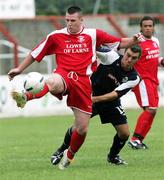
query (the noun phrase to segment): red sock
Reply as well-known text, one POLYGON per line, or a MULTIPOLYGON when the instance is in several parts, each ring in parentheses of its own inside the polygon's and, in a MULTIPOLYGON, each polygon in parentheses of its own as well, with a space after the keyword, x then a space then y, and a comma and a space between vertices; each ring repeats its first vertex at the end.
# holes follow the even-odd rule
POLYGON ((27 96, 27 101, 34 99, 41 98, 42 97, 49 92, 49 88, 48 88, 47 84, 45 84, 43 90, 40 92, 34 95, 28 92, 25 92, 26 98, 27 96))
POLYGON ((71 139, 70 146, 68 150, 67 155, 69 159, 73 159, 74 155, 79 149, 83 143, 85 139, 86 135, 80 135, 77 131, 76 129, 75 129, 72 134, 71 139))
POLYGON ((149 117, 147 117, 148 119, 147 118, 148 122, 147 128, 146 126, 143 132, 143 137, 145 138, 147 134, 151 128, 154 118, 152 115, 152 114, 149 113, 149 117))
MULTIPOLYGON (((149 111, 143 111, 139 117, 135 128, 134 134, 136 134, 142 137, 143 140, 149 131, 153 122, 154 117, 152 115, 149 111)), ((135 140, 139 138, 133 136, 131 139, 131 140, 135 140)))

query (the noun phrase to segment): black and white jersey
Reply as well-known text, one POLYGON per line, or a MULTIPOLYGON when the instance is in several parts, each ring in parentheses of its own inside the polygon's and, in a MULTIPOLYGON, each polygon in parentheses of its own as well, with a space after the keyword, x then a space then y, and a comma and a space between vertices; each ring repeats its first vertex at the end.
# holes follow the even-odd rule
MULTIPOLYGON (((93 96, 96 96, 101 95, 115 91, 118 93, 118 97, 120 97, 127 93, 129 91, 140 82, 140 78, 136 71, 133 69, 126 71, 121 67, 121 60, 123 56, 112 50, 104 49, 99 52, 97 52, 97 56, 98 56, 101 62, 101 63, 98 67, 96 72, 94 72, 91 78, 93 91, 93 96)), ((114 127, 115 126, 117 125, 126 124, 127 122, 127 118, 124 111, 123 110, 121 105, 120 98, 110 101, 106 101, 100 102, 93 104, 93 108, 92 117, 98 114, 99 114, 101 122, 102 123, 112 123, 114 127)))
POLYGON ((140 82, 140 78, 137 72, 133 69, 126 71, 121 67, 121 60, 123 56, 122 55, 118 55, 115 51, 111 51, 107 53, 101 53, 102 57, 99 53, 99 57, 100 57, 102 61, 100 65, 98 67, 96 72, 94 73, 93 74, 91 78, 92 82, 93 90, 93 96, 102 95, 113 91, 114 90, 118 92, 119 97, 120 97, 125 94, 140 82))

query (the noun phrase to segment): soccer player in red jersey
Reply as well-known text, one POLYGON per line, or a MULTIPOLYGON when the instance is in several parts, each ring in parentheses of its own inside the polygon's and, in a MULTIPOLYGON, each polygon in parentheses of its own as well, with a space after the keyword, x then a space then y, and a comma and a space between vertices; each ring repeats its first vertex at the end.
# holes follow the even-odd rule
POLYGON ((139 41, 136 36, 129 38, 118 38, 104 32, 102 30, 86 28, 83 25, 83 21, 82 12, 80 8, 76 6, 71 6, 73 7, 68 8, 65 16, 66 26, 64 29, 56 30, 49 34, 43 41, 33 48, 31 52, 18 67, 10 70, 8 74, 10 81, 17 75, 21 73, 29 66, 35 61, 39 62, 47 55, 56 54, 56 63, 57 67, 53 72, 52 76, 46 80, 45 88, 39 93, 35 95, 25 92, 26 93, 12 92, 12 97, 16 102, 18 107, 23 108, 27 101, 33 99, 40 98, 49 92, 53 95, 61 99, 63 95, 67 95, 67 104, 72 110, 74 114, 74 124, 75 128, 72 134, 71 138, 70 147, 66 150, 62 161, 58 168, 65 169, 71 162, 75 154, 79 149, 83 143, 85 139, 87 132, 89 124, 89 120, 92 112, 92 106, 91 93, 92 93, 90 77, 92 73, 96 67, 96 48, 105 43, 116 43, 119 48, 123 48, 128 47, 139 41))
POLYGON ((143 110, 143 111, 138 118, 133 135, 128 143, 128 145, 134 149, 145 149, 149 148, 142 142, 151 128, 153 121, 157 111, 159 98, 158 95, 158 83, 159 85, 157 74, 158 70, 158 66, 164 66, 164 58, 160 57, 160 49, 159 42, 157 38, 153 36, 155 23, 153 18, 147 16, 142 19, 141 18, 140 24, 141 32, 144 36, 144 40, 143 41, 139 43, 142 49, 142 55, 141 57, 134 66, 140 75, 142 79, 142 80, 139 84, 139 85, 134 88, 134 92, 138 103, 143 110))

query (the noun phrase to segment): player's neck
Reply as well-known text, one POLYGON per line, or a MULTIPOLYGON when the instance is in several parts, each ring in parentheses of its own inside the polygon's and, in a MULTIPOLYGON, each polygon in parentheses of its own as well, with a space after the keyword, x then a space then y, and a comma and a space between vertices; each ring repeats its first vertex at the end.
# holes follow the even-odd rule
POLYGON ((79 30, 80 31, 74 32, 70 32, 68 28, 67 30, 68 32, 73 35, 79 34, 83 31, 84 27, 82 25, 79 30))
POLYGON ((146 40, 147 39, 149 40, 152 39, 152 36, 144 36, 146 40))
POLYGON ((124 71, 128 71, 132 70, 132 67, 124 67, 124 69, 123 67, 124 71))

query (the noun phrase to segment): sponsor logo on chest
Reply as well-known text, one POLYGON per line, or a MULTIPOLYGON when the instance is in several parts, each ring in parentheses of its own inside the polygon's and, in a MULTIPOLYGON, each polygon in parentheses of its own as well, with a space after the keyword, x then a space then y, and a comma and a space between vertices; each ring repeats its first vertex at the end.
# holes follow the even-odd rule
POLYGON ((89 52, 89 48, 86 42, 85 41, 85 37, 83 36, 78 36, 76 42, 74 41, 75 42, 74 44, 71 40, 68 44, 66 40, 65 43, 64 53, 73 53, 71 54, 78 53, 85 53, 89 52))

